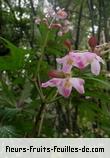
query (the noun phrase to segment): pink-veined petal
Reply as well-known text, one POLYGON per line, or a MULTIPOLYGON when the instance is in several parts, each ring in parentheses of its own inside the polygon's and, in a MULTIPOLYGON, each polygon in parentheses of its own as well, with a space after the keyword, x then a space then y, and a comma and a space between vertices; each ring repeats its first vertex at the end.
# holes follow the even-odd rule
POLYGON ((73 87, 81 94, 83 94, 85 92, 84 89, 84 85, 85 81, 83 79, 77 78, 71 78, 71 82, 73 87))
POLYGON ((83 53, 82 53, 84 58, 85 58, 88 63, 91 63, 96 56, 96 54, 91 52, 85 52, 83 53))
POLYGON ((66 56, 62 58, 58 58, 56 59, 57 63, 62 64, 63 65, 62 70, 62 71, 68 73, 66 72, 70 72, 73 66, 73 60, 69 57, 71 56, 67 55, 66 56))
POLYGON ((72 64, 65 63, 64 65, 63 63, 62 71, 66 73, 69 73, 71 70, 73 66, 72 64))
POLYGON ((54 78, 44 83, 42 83, 42 87, 46 88, 46 87, 50 86, 48 87, 56 87, 60 84, 62 79, 56 78, 54 78))
POLYGON ((89 63, 86 56, 88 54, 82 53, 75 53, 71 52, 70 55, 73 61, 73 66, 78 67, 76 68, 82 69, 86 67, 89 63))
POLYGON ((60 94, 65 97, 69 97, 71 93, 72 87, 72 85, 70 81, 65 79, 63 79, 62 82, 58 87, 59 94, 60 94))
POLYGON ((81 60, 74 59, 74 61, 73 65, 78 68, 80 69, 84 69, 87 65, 86 61, 85 63, 84 60, 81 59, 81 60))
POLYGON ((99 75, 100 71, 100 64, 98 60, 96 59, 95 58, 91 64, 91 72, 96 75, 99 75))
POLYGON ((72 87, 71 85, 71 87, 67 89, 67 88, 62 87, 58 87, 59 94, 60 94, 65 97, 69 97, 71 93, 72 87))

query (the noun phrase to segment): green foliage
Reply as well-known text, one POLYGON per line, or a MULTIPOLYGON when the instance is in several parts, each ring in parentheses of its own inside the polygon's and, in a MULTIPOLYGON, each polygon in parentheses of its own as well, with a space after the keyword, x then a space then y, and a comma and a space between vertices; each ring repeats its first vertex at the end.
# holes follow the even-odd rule
MULTIPOLYGON (((80 71, 75 68, 72 73, 75 77, 79 76, 85 80, 85 95, 80 95, 73 89, 71 96, 67 99, 64 98, 57 93, 56 88, 41 89, 41 82, 45 82, 49 79, 48 74, 49 71, 57 68, 56 61, 56 57, 62 57, 68 52, 68 48, 64 44, 64 40, 71 39, 73 49, 75 46, 75 42, 77 41, 76 36, 79 33, 79 47, 83 49, 87 49, 87 36, 89 36, 92 31, 91 22, 92 20, 93 25, 104 31, 106 42, 109 35, 109 30, 106 36, 106 31, 108 28, 108 24, 106 27, 106 22, 109 17, 110 7, 108 0, 105 1, 106 9, 106 17, 102 14, 100 19, 99 11, 101 10, 104 14, 104 7, 101 3, 101 9, 99 6, 99 1, 94 2, 94 13, 96 20, 91 19, 90 11, 86 2, 84 3, 79 32, 78 33, 78 22, 81 0, 71 1, 59 0, 61 1, 56 1, 56 5, 60 5, 61 7, 65 7, 69 14, 69 19, 72 23, 73 30, 60 37, 58 35, 58 29, 50 29, 44 22, 39 25, 35 24, 34 21, 37 15, 43 19, 44 17, 41 12, 42 8, 42 1, 38 8, 36 7, 31 8, 30 1, 26 1, 23 7, 15 1, 7 3, 4 0, 0 6, 0 14, 1 12, 0 20, 2 24, 0 27, 0 78, 0 137, 4 138, 19 137, 90 137, 88 138, 97 137, 110 137, 110 80, 107 74, 106 67, 98 77, 91 75, 89 69, 80 71), (38 65, 40 65, 39 72, 38 69, 38 65)), ((97 38, 101 34, 100 29, 95 31, 97 38)))
POLYGON ((12 126, 7 126, 9 125, 5 126, 1 126, 0 129, 0 137, 5 138, 12 138, 15 137, 13 138, 20 136, 16 133, 16 129, 12 126))
POLYGON ((24 61, 24 57, 26 53, 25 50, 21 49, 22 48, 18 48, 7 40, 3 38, 0 38, 4 43, 7 48, 9 48, 10 52, 10 54, 4 57, 0 57, 0 70, 16 70, 22 67, 23 67, 24 61))

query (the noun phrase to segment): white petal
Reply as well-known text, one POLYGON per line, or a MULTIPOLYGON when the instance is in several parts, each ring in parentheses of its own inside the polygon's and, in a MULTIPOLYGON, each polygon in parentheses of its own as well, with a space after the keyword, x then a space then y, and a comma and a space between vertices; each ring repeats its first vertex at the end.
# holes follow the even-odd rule
POLYGON ((85 93, 84 92, 84 85, 85 81, 83 79, 77 78, 71 78, 71 82, 73 87, 81 94, 85 93))
POLYGON ((42 83, 42 87, 44 87, 44 88, 49 86, 52 87, 58 86, 61 82, 62 79, 54 78, 44 83, 42 83))
POLYGON ((104 64, 105 64, 104 60, 99 56, 96 56, 96 59, 100 62, 104 64))
POLYGON ((96 59, 94 59, 91 64, 91 72, 96 75, 99 75, 100 71, 100 64, 98 60, 96 59))
POLYGON ((57 63, 61 64, 65 63, 67 56, 60 58, 56 58, 57 63))

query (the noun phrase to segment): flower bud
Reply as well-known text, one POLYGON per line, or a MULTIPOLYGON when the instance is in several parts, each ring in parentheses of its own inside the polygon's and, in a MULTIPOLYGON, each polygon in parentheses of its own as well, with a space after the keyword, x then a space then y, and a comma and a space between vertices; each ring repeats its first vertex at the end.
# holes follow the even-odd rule
POLYGON ((92 52, 94 52, 94 50, 97 45, 97 40, 95 36, 93 36, 89 38, 88 43, 91 48, 92 52))
POLYGON ((52 24, 50 27, 52 28, 59 29, 63 26, 62 25, 57 23, 58 24, 52 24))
POLYGON ((48 75, 49 77, 54 78, 64 78, 65 76, 63 72, 61 71, 53 70, 49 72, 48 75))
POLYGON ((45 25, 49 26, 48 21, 46 18, 43 18, 42 20, 44 24, 47 24, 45 25))
POLYGON ((69 49, 69 52, 72 48, 72 45, 70 39, 69 41, 68 39, 64 41, 64 45, 69 49))
POLYGON ((38 16, 35 20, 35 24, 39 25, 41 22, 41 20, 38 16))
POLYGON ((61 36, 59 37, 63 36, 63 32, 61 31, 59 31, 58 34, 58 36, 61 36))

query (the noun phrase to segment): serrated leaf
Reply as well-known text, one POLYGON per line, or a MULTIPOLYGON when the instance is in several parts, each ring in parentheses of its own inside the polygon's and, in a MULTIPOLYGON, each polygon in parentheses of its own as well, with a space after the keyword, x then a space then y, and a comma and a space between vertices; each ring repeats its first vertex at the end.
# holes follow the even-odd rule
POLYGON ((20 48, 18 48, 13 44, 7 40, 1 37, 0 39, 4 42, 5 46, 10 49, 10 54, 6 56, 2 57, 0 57, 0 70, 16 70, 22 67, 24 63, 25 52, 26 54, 25 50, 24 50, 20 48))

